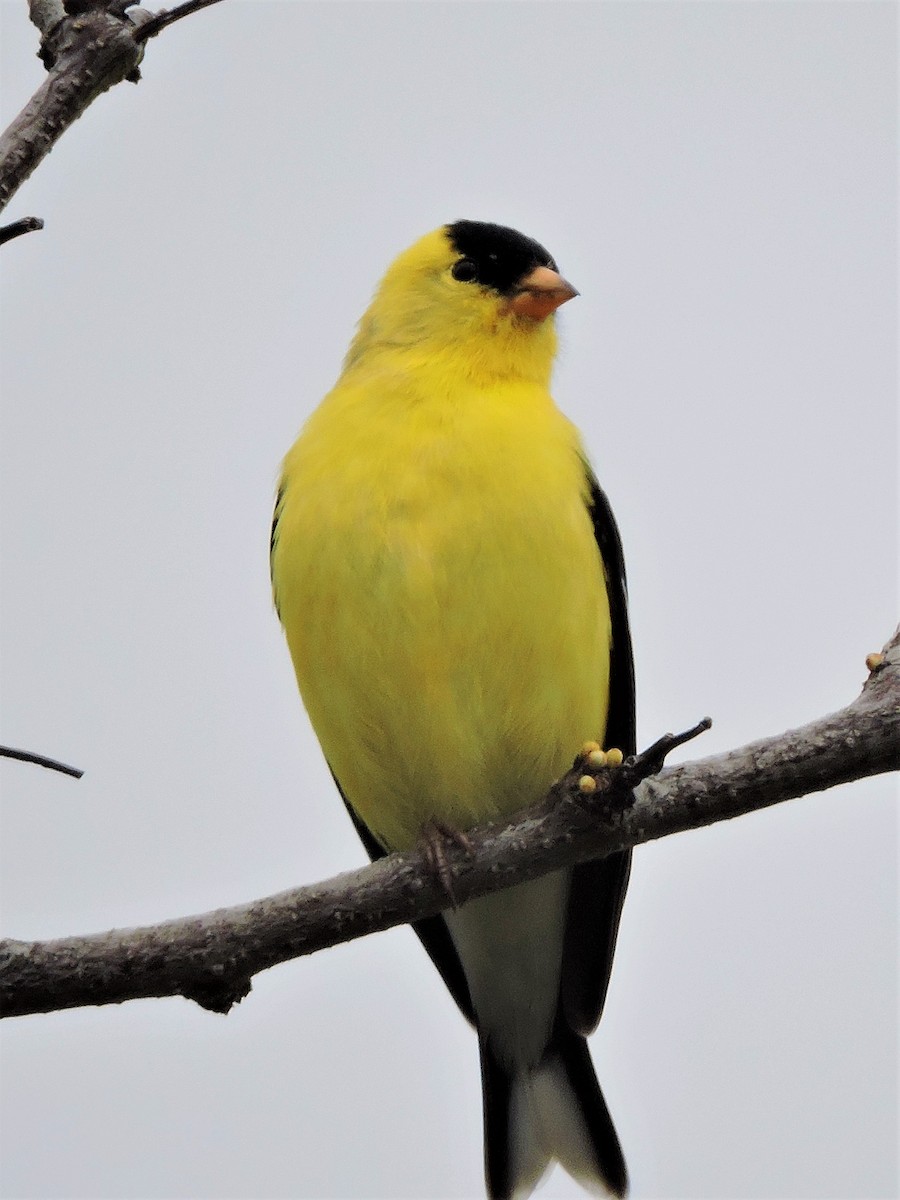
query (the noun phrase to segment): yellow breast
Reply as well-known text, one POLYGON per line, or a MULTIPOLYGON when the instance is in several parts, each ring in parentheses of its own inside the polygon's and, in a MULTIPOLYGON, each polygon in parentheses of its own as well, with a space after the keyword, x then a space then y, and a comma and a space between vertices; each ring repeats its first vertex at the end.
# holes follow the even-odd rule
POLYGON ((540 386, 521 382, 426 395, 411 392, 407 379, 385 372, 345 378, 318 409, 284 462, 283 493, 272 557, 276 596, 303 699, 330 766, 359 817, 387 849, 410 847, 430 815, 461 829, 506 814, 542 795, 587 739, 597 737, 606 722, 610 623, 603 571, 586 505, 587 485, 576 432, 540 386))

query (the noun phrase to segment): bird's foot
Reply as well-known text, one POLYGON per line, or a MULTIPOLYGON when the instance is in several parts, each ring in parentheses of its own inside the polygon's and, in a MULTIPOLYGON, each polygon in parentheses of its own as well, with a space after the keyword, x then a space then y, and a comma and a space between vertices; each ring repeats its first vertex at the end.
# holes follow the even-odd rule
POLYGON ((419 837, 419 845, 429 871, 438 880, 451 903, 454 909, 459 907, 453 887, 452 867, 447 852, 449 846, 454 845, 463 851, 467 856, 474 853, 473 843, 465 832, 454 828, 433 816, 423 824, 419 837))
POLYGON ((625 757, 619 748, 611 747, 604 751, 596 741, 589 741, 584 744, 579 755, 573 764, 574 768, 585 767, 593 773, 581 775, 578 781, 579 790, 583 793, 588 794, 598 790, 598 778, 597 773, 605 769, 612 769, 621 766, 625 757))
POLYGON ((614 768, 621 765, 624 760, 623 751, 613 746, 604 751, 596 741, 589 741, 584 744, 578 757, 584 760, 588 765, 596 768, 607 767, 614 768))

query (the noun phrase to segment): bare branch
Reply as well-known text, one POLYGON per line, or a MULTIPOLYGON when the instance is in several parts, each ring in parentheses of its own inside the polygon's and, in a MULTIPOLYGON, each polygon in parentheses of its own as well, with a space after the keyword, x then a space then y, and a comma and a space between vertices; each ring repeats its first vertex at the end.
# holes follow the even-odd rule
POLYGON ((3 757, 36 765, 65 774, 78 779, 84 775, 83 771, 48 757, 25 751, 15 749, 10 747, 0 746, 0 757, 3 757))
POLYGON ((139 30, 135 35, 136 41, 143 42, 152 37, 156 36, 162 29, 179 20, 195 12, 220 2, 220 0, 187 0, 187 2, 171 10, 163 10, 151 17, 149 21, 143 22, 139 30))
POLYGON ((65 18, 66 13, 62 0, 29 0, 29 17, 40 33, 43 39, 48 38, 57 25, 65 18))
MULTIPOLYGON (((676 739, 663 739, 644 754, 616 768, 594 767, 582 758, 540 804, 512 825, 472 831, 473 854, 454 857, 453 895, 461 902, 557 869, 688 829, 696 828, 864 777, 900 769, 900 629, 873 668, 860 696, 845 709, 800 728, 723 755, 667 769, 647 779, 676 739), (586 773, 597 781, 595 791, 582 785, 586 773)), ((441 883, 416 852, 392 855, 368 867, 331 880, 234 907, 142 928, 43 942, 0 942, 0 1011, 6 1016, 120 1002, 133 998, 182 995, 213 1011, 224 1012, 249 992, 253 975, 278 963, 402 923, 433 915, 449 904, 441 883)))
POLYGON ((0 212, 18 190, 58 140, 98 96, 123 80, 137 82, 146 41, 170 24, 219 0, 191 0, 175 9, 154 15, 123 0, 66 0, 29 0, 29 16, 42 34, 40 56, 49 73, 45 81, 0 138, 0 212))
POLYGON ((41 218, 33 217, 25 217, 0 228, 0 245, 29 232, 40 230, 44 227, 44 222, 41 218))
POLYGON ((46 80, 0 138, 0 211, 48 153, 57 140, 100 94, 135 73, 143 54, 143 47, 136 42, 132 22, 96 8, 62 21, 46 34, 42 46, 42 57, 49 70, 46 80))

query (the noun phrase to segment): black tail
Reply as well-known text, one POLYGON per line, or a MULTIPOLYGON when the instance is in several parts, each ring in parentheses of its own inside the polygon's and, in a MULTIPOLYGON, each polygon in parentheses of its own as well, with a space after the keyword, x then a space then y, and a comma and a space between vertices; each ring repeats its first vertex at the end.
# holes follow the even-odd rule
POLYGON ((558 1160, 566 1171, 595 1194, 623 1197, 628 1189, 627 1170, 615 1130, 592 1066, 586 1040, 566 1029, 555 1034, 538 1066, 530 1068, 508 1067, 497 1059, 485 1037, 480 1039, 484 1107, 485 1167, 488 1192, 492 1200, 519 1200, 530 1193, 551 1163, 558 1160))

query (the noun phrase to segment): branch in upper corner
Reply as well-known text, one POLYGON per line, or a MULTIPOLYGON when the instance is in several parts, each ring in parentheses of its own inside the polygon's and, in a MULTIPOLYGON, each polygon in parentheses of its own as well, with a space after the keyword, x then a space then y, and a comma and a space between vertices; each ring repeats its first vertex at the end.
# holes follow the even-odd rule
POLYGON ((81 769, 76 768, 45 756, 0 745, 0 757, 3 757, 36 765, 79 779, 85 774, 81 769))
POLYGON ((172 10, 154 15, 125 0, 48 0, 29 0, 29 15, 42 34, 40 56, 48 72, 46 80, 0 138, 0 211, 4 208, 19 187, 27 179, 66 130, 99 95, 124 80, 137 82, 146 41, 171 23, 220 0, 192 0, 172 10))
POLYGON ((64 18, 42 42, 45 63, 51 64, 46 79, 25 107, 0 137, 0 210, 4 207, 65 131, 99 95, 133 74, 141 60, 144 48, 135 41, 135 27, 131 21, 117 17, 102 9, 94 8, 82 14, 64 18))
MULTIPOLYGON (((677 832, 698 828, 830 787, 900 768, 900 629, 872 668, 859 698, 842 710, 808 725, 722 755, 666 769, 634 786, 637 778, 658 767, 661 752, 681 739, 668 738, 613 770, 581 757, 543 802, 522 813, 513 825, 471 831, 472 853, 451 857, 454 896, 460 903, 576 863, 589 861, 677 832), (585 775, 594 779, 595 788, 583 787, 585 775)), ((141 928, 41 942, 0 941, 0 1015, 9 1016, 179 994, 212 1011, 225 1012, 249 992, 253 974, 282 962, 397 925, 436 915, 450 903, 439 877, 428 871, 421 852, 395 853, 369 866, 334 879, 234 907, 141 928)))
POLYGON ((43 219, 35 217, 26 217, 0 228, 0 246, 12 240, 29 232, 40 230, 44 227, 43 219))
POLYGON ((158 34, 162 29, 183 18, 195 12, 220 2, 220 0, 187 0, 187 2, 171 10, 163 10, 142 23, 135 35, 135 41, 141 43, 158 34))

